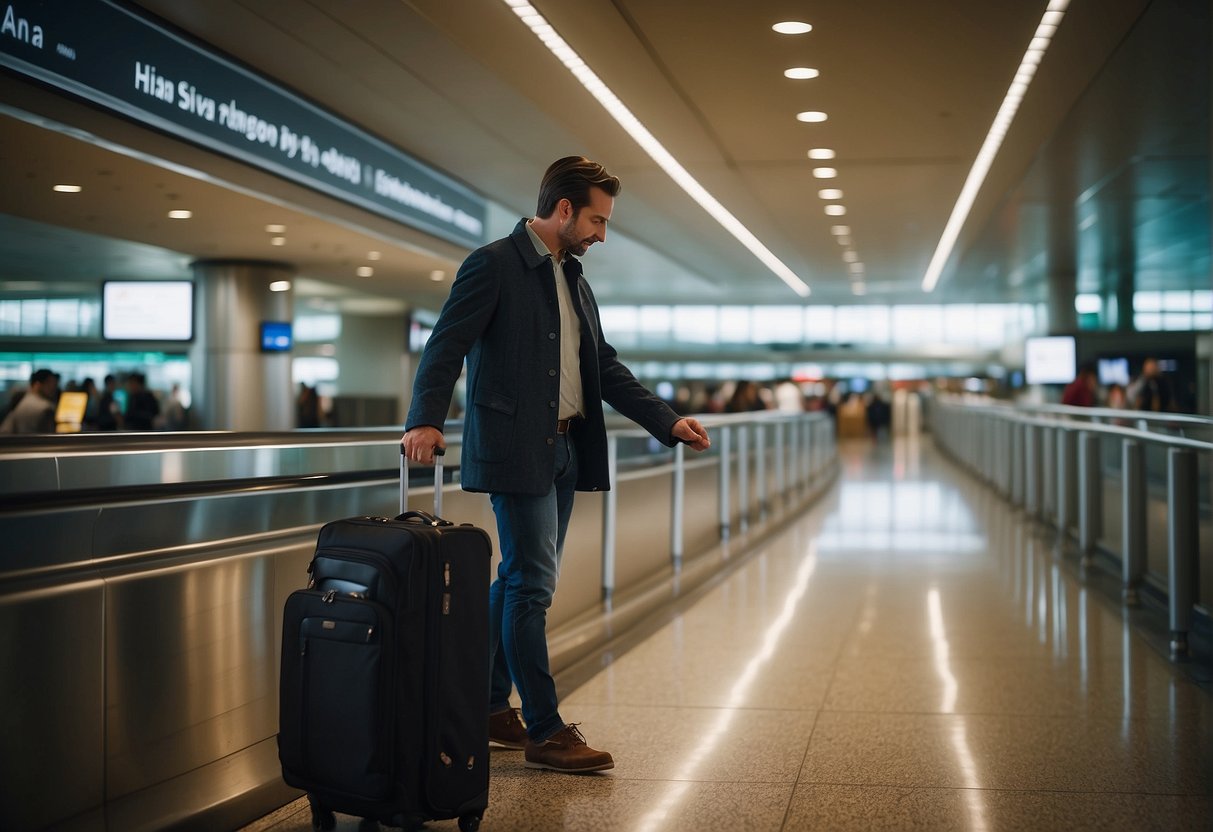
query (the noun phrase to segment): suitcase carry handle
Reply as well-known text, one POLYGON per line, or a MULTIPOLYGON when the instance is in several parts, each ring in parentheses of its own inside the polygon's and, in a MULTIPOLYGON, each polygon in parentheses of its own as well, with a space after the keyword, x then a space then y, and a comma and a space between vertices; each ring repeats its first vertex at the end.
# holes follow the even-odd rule
POLYGON ((395 520, 400 521, 419 520, 427 525, 436 527, 453 525, 452 521, 448 521, 422 510, 411 510, 398 515, 395 520))
MULTIPOLYGON (((426 515, 437 521, 442 515, 443 458, 446 448, 435 446, 434 450, 434 510, 433 515, 426 515)), ((400 446, 400 497, 399 508, 400 516, 396 519, 404 519, 405 515, 410 514, 408 507, 408 459, 402 442, 400 446)))

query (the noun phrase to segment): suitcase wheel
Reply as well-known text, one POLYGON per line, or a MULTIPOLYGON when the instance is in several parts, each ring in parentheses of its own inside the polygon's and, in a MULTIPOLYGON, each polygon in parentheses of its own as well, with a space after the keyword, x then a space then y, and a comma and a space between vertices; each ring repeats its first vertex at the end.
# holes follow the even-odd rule
POLYGON ((458 818, 458 826, 461 832, 475 832, 479 829, 482 817, 481 815, 463 815, 458 818))
POLYGON ((312 830, 324 830, 326 831, 335 829, 336 821, 334 813, 320 805, 309 793, 308 800, 311 811, 312 830))

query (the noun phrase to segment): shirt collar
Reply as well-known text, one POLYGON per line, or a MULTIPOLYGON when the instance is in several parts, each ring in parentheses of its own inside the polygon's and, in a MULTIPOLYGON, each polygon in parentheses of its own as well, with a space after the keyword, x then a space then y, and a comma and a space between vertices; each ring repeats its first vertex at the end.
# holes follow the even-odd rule
POLYGON ((528 220, 524 225, 534 247, 539 256, 544 257, 551 257, 554 261, 554 255, 535 231, 528 220))

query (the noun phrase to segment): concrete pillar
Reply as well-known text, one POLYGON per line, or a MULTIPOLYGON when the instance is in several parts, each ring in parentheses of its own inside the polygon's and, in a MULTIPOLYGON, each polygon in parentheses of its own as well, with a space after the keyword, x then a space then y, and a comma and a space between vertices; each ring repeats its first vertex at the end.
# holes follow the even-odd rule
POLYGON ((414 365, 408 350, 408 319, 403 313, 395 312, 386 315, 343 314, 341 332, 334 345, 340 373, 334 386, 339 403, 351 403, 353 409, 342 424, 363 425, 403 424, 409 403, 414 365))
POLYGON ((1069 334, 1078 331, 1078 323, 1075 302, 1077 287, 1076 271, 1071 267, 1051 271, 1048 278, 1048 332, 1055 334, 1069 334))
POLYGON ((264 321, 293 322, 293 291, 271 291, 270 284, 291 279, 295 269, 288 264, 259 261, 209 260, 192 263, 198 301, 195 340, 190 351, 192 374, 192 414, 197 428, 242 431, 281 431, 293 429, 295 420, 290 352, 261 352, 260 324, 264 321))

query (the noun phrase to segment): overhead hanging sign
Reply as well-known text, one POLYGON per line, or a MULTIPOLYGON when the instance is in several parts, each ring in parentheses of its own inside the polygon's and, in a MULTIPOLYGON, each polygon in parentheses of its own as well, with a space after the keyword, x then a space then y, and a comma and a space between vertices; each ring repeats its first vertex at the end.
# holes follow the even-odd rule
POLYGON ((461 184, 267 78, 169 28, 140 9, 107 0, 0 0, 0 65, 150 126, 455 243, 477 248, 484 241, 485 201, 461 184))

